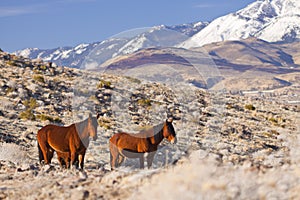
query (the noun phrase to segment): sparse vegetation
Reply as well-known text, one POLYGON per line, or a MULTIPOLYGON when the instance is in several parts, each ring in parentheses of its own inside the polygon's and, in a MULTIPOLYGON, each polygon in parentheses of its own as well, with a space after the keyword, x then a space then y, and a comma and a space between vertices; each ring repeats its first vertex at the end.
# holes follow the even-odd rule
POLYGON ((111 88, 112 83, 110 81, 100 80, 98 85, 97 86, 98 89, 104 88, 108 89, 112 89, 111 88))
POLYGON ((47 121, 47 120, 53 123, 60 123, 63 121, 58 117, 52 117, 47 115, 41 114, 40 114, 36 116, 36 118, 42 121, 47 121))
POLYGON ((149 99, 139 99, 137 103, 142 106, 146 106, 149 107, 153 104, 151 104, 151 100, 149 99))
POLYGON ((34 114, 33 114, 32 110, 28 109, 20 113, 19 117, 22 119, 26 120, 30 120, 34 121, 36 119, 34 114))
POLYGON ((112 123, 110 119, 105 117, 100 117, 98 120, 98 122, 99 126, 107 130, 111 129, 112 127, 112 123))
POLYGON ((37 103, 36 99, 35 99, 31 97, 29 100, 25 100, 23 103, 23 104, 26 108, 26 110, 20 113, 19 117, 22 119, 29 120, 35 120, 36 118, 33 112, 33 110, 37 107, 37 103))
POLYGON ((245 109, 253 111, 256 109, 252 104, 247 104, 246 106, 245 104, 245 109))
POLYGON ((231 109, 234 108, 233 104, 229 103, 227 103, 226 106, 227 109, 231 109))
POLYGON ((47 66, 45 65, 41 65, 39 68, 42 70, 46 70, 47 68, 47 66))
POLYGON ((8 94, 14 91, 15 89, 11 87, 8 87, 6 90, 6 94, 8 94))
POLYGON ((278 120, 272 117, 268 119, 269 121, 275 124, 279 123, 278 122, 278 120))
POLYGON ((17 66, 19 65, 15 62, 17 61, 12 60, 8 60, 10 61, 7 61, 7 65, 13 66, 17 66))
POLYGON ((130 81, 130 82, 138 84, 141 84, 141 80, 139 80, 139 79, 128 76, 126 76, 124 77, 130 81))
POLYGON ((34 80, 37 82, 41 83, 45 83, 45 80, 43 76, 41 75, 34 75, 33 77, 33 81, 34 80))

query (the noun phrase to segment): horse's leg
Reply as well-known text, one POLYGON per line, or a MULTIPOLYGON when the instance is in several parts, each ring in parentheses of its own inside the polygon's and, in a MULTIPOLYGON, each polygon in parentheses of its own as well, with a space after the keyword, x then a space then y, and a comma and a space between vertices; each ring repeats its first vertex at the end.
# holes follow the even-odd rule
POLYGON ((111 169, 113 169, 119 167, 119 160, 120 154, 118 153, 114 154, 112 154, 111 165, 111 169))
MULTIPOLYGON (((75 149, 71 149, 71 161, 70 166, 71 164, 71 170, 73 168, 75 161, 76 157, 76 153, 75 149)), ((75 165, 75 167, 76 167, 76 166, 75 165)))
POLYGON ((52 157, 53 159, 54 151, 51 147, 46 148, 48 149, 47 154, 48 162, 51 163, 52 157))
POLYGON ((111 170, 113 170, 113 169, 118 167, 119 153, 118 148, 114 145, 116 144, 112 144, 111 141, 109 146, 110 150, 110 158, 111 170))
POLYGON ((79 166, 81 169, 82 170, 83 170, 84 164, 84 159, 86 151, 84 149, 84 152, 78 155, 78 158, 79 166))
POLYGON ((79 156, 80 155, 76 154, 74 163, 75 163, 76 168, 79 168, 79 156))
POLYGON ((110 153, 110 158, 111 170, 112 170, 117 167, 115 165, 116 163, 116 156, 112 154, 111 150, 110 153))
POLYGON ((122 166, 121 165, 123 162, 125 158, 123 155, 119 154, 118 161, 118 166, 122 166))
POLYGON ((40 164, 42 164, 42 161, 46 162, 45 161, 43 154, 43 153, 39 144, 39 142, 37 142, 38 147, 39 159, 40 164))
POLYGON ((49 148, 48 149, 47 144, 43 142, 40 143, 40 148, 42 152, 44 159, 45 164, 49 164, 50 163, 49 160, 49 156, 50 158, 49 153, 50 155, 49 148))
POLYGON ((70 159, 71 161, 70 157, 70 153, 68 152, 69 153, 65 153, 64 156, 64 160, 66 167, 66 169, 69 169, 70 167, 70 159))
POLYGON ((64 154, 62 153, 57 152, 57 158, 59 162, 61 168, 67 167, 67 165, 65 161, 65 157, 66 158, 64 154))
POLYGON ((144 153, 140 153, 140 157, 139 155, 140 161, 140 168, 143 169, 144 167, 144 153))
POLYGON ((39 132, 38 130, 37 136, 39 152, 43 154, 39 156, 41 162, 41 159, 43 159, 45 163, 45 164, 49 164, 48 155, 49 147, 47 143, 47 141, 46 132, 40 130, 39 132))
POLYGON ((153 160, 155 155, 155 151, 153 152, 149 152, 147 156, 147 165, 149 169, 152 165, 153 160))

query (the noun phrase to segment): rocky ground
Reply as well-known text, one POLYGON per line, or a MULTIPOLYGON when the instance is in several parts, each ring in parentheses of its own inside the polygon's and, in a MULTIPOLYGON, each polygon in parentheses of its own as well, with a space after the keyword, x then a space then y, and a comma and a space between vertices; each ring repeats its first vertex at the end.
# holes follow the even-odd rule
POLYGON ((159 83, 146 83, 134 78, 100 74, 53 66, 49 63, 34 61, 0 52, 0 97, 1 104, 0 109, 0 199, 64 199, 68 198, 81 199, 199 199, 299 199, 300 179, 300 136, 300 105, 295 100, 300 93, 297 87, 286 88, 285 96, 261 96, 257 95, 247 96, 234 95, 223 92, 206 91, 189 86, 171 88, 159 83), (49 166, 41 166, 38 162, 36 131, 48 123, 67 125, 86 116, 84 110, 100 114, 97 141, 92 141, 88 149, 84 171, 61 169, 56 160, 49 166), (156 154, 152 169, 139 170, 137 160, 131 159, 126 160, 123 167, 115 171, 110 171, 109 161, 108 140, 111 135, 118 130, 137 131, 144 127, 160 123, 168 116, 173 116, 175 129, 178 137, 178 144, 172 145, 164 140, 156 154), (289 103, 287 95, 293 95, 293 101, 289 103))

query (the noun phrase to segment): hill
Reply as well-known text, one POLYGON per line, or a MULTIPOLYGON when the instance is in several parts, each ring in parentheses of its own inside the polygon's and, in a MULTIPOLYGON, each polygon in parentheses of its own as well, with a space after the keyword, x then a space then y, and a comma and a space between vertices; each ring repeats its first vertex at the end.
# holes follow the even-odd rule
POLYGON ((0 114, 0 181, 0 195, 2 199, 29 198, 89 198, 93 199, 170 197, 199 198, 211 197, 216 198, 267 198, 274 197, 282 199, 289 197, 299 199, 299 175, 296 169, 299 164, 299 116, 299 104, 288 101, 298 93, 283 91, 281 95, 274 93, 264 96, 242 96, 200 89, 190 85, 179 88, 157 82, 151 82, 126 76, 118 76, 101 73, 77 70, 65 67, 54 67, 47 63, 31 60, 0 52, 0 67, 3 72, 0 77, 0 97, 1 101, 0 114), (95 114, 100 114, 98 136, 98 140, 91 143, 87 152, 84 171, 60 169, 56 160, 49 166, 41 166, 38 162, 36 135, 37 130, 46 124, 53 123, 67 125, 86 117, 86 111, 91 111, 95 114), (167 115, 175 117, 174 125, 179 142, 174 146, 166 142, 162 143, 155 157, 153 169, 137 170, 138 162, 129 158, 120 169, 112 172, 109 165, 108 138, 118 130, 136 131, 143 127, 152 125, 164 120, 167 115), (176 185, 179 191, 173 191, 176 185), (164 192, 160 192, 163 184, 164 192))

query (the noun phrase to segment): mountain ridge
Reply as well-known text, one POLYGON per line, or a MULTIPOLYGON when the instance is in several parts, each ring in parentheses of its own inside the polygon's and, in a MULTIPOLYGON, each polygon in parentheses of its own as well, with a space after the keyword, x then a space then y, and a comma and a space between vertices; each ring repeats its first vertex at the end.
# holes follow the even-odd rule
POLYGON ((238 11, 218 18, 214 20, 207 26, 189 39, 181 44, 180 47, 188 48, 200 46, 211 43, 228 40, 234 40, 245 39, 249 37, 255 37, 270 42, 292 42, 300 39, 300 14, 300 2, 295 0, 259 0, 250 4, 244 8, 238 11))
MULTIPOLYGON (((109 59, 117 55, 121 55, 131 53, 141 48, 149 47, 158 45, 173 46, 182 42, 194 34, 198 32, 208 24, 207 22, 196 22, 194 23, 190 23, 178 25, 170 26, 163 25, 151 27, 148 30, 136 35, 131 38, 126 38, 127 36, 120 34, 99 42, 89 43, 91 44, 84 43, 77 45, 74 47, 60 47, 52 49, 48 49, 28 48, 21 50, 13 52, 14 54, 32 59, 41 59, 48 62, 53 62, 58 65, 67 66, 75 68, 80 68, 86 57, 88 55, 96 48, 97 53, 103 53, 112 52, 111 55, 104 55, 103 59, 109 59)), ((132 32, 134 35, 134 30, 132 32)))

